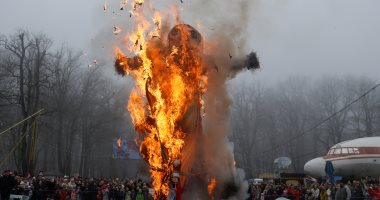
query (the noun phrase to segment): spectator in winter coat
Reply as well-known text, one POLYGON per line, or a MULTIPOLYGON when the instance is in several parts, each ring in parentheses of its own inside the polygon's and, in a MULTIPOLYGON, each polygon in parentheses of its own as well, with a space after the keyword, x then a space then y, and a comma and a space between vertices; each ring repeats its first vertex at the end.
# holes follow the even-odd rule
POLYGON ((312 189, 311 190, 313 200, 315 200, 319 199, 320 190, 318 188, 316 184, 314 184, 312 189))
POLYGON ((359 182, 358 181, 354 181, 353 185, 354 183, 354 185, 351 192, 352 196, 351 194, 351 200, 360 200, 364 199, 364 196, 363 191, 361 187, 359 182))
POLYGON ((322 200, 328 200, 328 197, 327 192, 324 186, 323 186, 321 187, 320 188, 320 192, 319 199, 322 200))
POLYGON ((136 197, 136 200, 144 200, 144 196, 143 195, 142 190, 143 189, 139 188, 138 189, 136 197))
POLYGON ((1 200, 7 200, 10 198, 10 194, 12 190, 17 184, 17 182, 14 177, 11 171, 9 170, 5 170, 2 177, 0 179, 0 192, 1 200))
POLYGON ((296 200, 300 200, 301 192, 298 186, 296 186, 295 188, 294 186, 293 193, 293 198, 291 199, 296 200))
POLYGON ((335 198, 335 189, 333 185, 331 183, 330 185, 329 183, 328 188, 326 191, 328 198, 328 200, 334 200, 335 198))
POLYGON ((369 189, 369 193, 371 198, 375 200, 380 200, 380 187, 378 186, 371 186, 373 187, 369 189))
POLYGON ((337 183, 336 186, 337 190, 336 188, 335 200, 346 200, 347 198, 347 193, 345 188, 343 184, 341 183, 337 183))
POLYGON ((347 197, 346 195, 346 200, 350 200, 351 198, 351 182, 348 182, 344 187, 346 191, 347 197))

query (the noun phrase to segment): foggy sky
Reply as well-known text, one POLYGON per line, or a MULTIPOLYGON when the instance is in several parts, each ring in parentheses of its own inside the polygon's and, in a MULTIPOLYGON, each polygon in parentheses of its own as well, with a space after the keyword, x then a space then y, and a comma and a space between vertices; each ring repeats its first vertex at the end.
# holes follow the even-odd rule
MULTIPOLYGON (((304 75, 310 78, 326 74, 344 75, 348 74, 368 76, 379 80, 380 69, 378 52, 380 52, 380 25, 379 21, 380 17, 380 1, 374 0, 261 0, 256 2, 251 14, 250 26, 246 28, 252 36, 248 44, 258 53, 263 68, 252 76, 249 72, 239 76, 239 80, 256 79, 271 83, 286 78, 291 75, 304 75)), ((12 34, 19 28, 25 28, 34 32, 42 31, 52 38, 55 44, 65 43, 69 46, 88 52, 93 43, 92 39, 103 29, 109 28, 111 37, 113 24, 110 10, 105 14, 102 9, 104 0, 67 0, 63 1, 49 0, 35 0, 31 1, 19 0, 0 0, 0 34, 12 34)), ((207 20, 207 16, 187 16, 184 21, 207 20)), ((184 0, 183 10, 189 9, 190 0, 184 0)), ((227 15, 234 11, 227 10, 223 12, 227 15)), ((224 0, 219 2, 233 3, 233 1, 224 0)), ((125 13, 125 18, 130 21, 129 16, 125 13)))

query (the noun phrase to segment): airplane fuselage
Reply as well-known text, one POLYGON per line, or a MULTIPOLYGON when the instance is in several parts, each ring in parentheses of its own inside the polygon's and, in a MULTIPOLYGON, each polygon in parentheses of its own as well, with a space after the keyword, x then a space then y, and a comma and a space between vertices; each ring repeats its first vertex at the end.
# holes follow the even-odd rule
POLYGON ((306 163, 304 167, 304 171, 308 174, 313 176, 318 177, 326 176, 325 169, 326 161, 331 161, 333 165, 334 169, 334 176, 353 177, 359 177, 372 176, 376 177, 380 176, 380 137, 370 137, 368 138, 361 138, 354 140, 343 142, 333 146, 326 155, 311 160, 306 163))

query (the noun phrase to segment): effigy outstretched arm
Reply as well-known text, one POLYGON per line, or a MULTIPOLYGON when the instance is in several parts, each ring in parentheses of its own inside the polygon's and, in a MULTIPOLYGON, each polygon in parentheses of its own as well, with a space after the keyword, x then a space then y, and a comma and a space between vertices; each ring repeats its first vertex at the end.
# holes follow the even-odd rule
POLYGON ((141 67, 142 67, 143 63, 142 59, 138 56, 133 56, 135 57, 130 58, 126 56, 118 56, 116 59, 115 64, 115 68, 118 74, 119 73, 121 75, 126 75, 128 71, 136 70, 141 67))

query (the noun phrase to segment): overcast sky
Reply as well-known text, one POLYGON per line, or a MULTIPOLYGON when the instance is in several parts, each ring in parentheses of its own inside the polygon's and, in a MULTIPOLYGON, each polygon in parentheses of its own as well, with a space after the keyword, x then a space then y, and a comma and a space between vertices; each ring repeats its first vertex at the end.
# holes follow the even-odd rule
MULTIPOLYGON (((255 77, 266 82, 275 82, 291 75, 305 75, 309 77, 317 77, 325 74, 344 75, 348 74, 369 76, 379 81, 380 67, 379 63, 380 57, 380 22, 380 0, 262 0, 255 4, 256 8, 252 10, 250 27, 247 27, 252 36, 249 42, 250 46, 257 51, 262 63, 262 69, 253 76, 249 73, 239 77, 242 79, 251 79, 255 77)), ((109 27, 111 35, 113 24, 106 21, 102 8, 104 0, 34 0, 30 1, 22 0, 0 0, 0 34, 11 34, 18 28, 25 28, 32 31, 42 31, 51 37, 56 44, 64 43, 75 48, 86 51, 91 47, 92 40, 103 27, 109 27)), ((219 2, 231 3, 231 0, 220 0, 219 2)), ((192 2, 184 0, 184 7, 192 2)))

